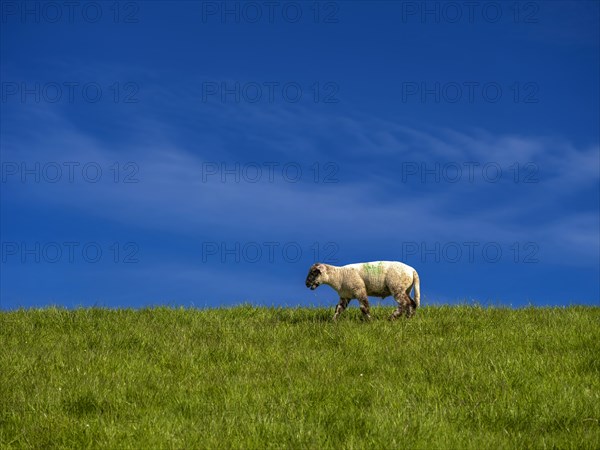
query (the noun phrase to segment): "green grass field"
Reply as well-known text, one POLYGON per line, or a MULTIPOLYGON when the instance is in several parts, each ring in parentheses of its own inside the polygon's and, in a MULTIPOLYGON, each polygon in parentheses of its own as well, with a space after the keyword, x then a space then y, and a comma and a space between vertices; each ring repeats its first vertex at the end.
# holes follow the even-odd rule
POLYGON ((385 321, 393 308, 373 308, 374 321, 362 323, 357 307, 347 310, 338 323, 329 322, 334 309, 278 309, 242 307, 204 310, 160 308, 137 310, 81 309, 46 309, 0 312, 0 447, 5 448, 37 447, 180 448, 388 448, 432 449, 443 448, 600 448, 600 308, 584 307, 507 309, 466 306, 421 308, 413 320, 385 321))

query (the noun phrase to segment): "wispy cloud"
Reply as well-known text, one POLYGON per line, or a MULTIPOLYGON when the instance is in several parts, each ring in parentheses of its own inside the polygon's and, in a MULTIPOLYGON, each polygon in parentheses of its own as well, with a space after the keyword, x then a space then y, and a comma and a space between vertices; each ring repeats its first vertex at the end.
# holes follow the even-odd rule
POLYGON ((376 118, 361 118, 303 110, 220 106, 211 111, 216 124, 225 121, 236 137, 237 148, 217 131, 213 134, 204 131, 202 144, 172 142, 173 123, 157 126, 151 117, 139 117, 131 129, 146 131, 116 149, 100 136, 82 132, 64 116, 45 108, 29 108, 19 123, 36 123, 34 131, 26 132, 24 128, 10 128, 3 136, 3 161, 92 161, 107 169, 116 161, 134 161, 139 167, 139 184, 115 183, 107 176, 99 183, 5 183, 3 192, 27 202, 48 204, 141 229, 195 235, 202 233, 267 236, 273 239, 298 238, 325 234, 328 238, 349 239, 366 232, 380 240, 451 240, 544 241, 548 258, 558 263, 584 260, 583 264, 596 261, 599 242, 597 205, 582 205, 567 215, 555 211, 554 206, 598 187, 598 143, 579 149, 562 137, 511 135, 496 136, 483 130, 419 129, 376 118), (220 182, 218 177, 202 180, 206 162, 254 162, 263 155, 265 161, 334 161, 338 166, 337 183, 286 182, 279 177, 273 184, 264 177, 257 183, 220 182), (484 181, 479 174, 472 184, 463 176, 459 183, 419 181, 418 175, 403 183, 401 172, 407 163, 424 164, 430 169, 437 164, 477 162, 480 166, 491 161, 507 171, 513 163, 535 163, 537 183, 516 185, 508 173, 498 184, 484 181), (245 153, 242 142, 251 142, 264 148, 262 152, 245 153), (276 130, 273 139, 266 139, 263 130, 276 130))

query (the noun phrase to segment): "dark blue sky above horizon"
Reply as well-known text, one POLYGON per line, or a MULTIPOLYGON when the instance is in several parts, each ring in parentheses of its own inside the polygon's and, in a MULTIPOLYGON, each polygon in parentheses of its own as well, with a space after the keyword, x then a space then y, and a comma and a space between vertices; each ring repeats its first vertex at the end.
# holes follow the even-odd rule
POLYGON ((51 305, 133 307, 156 305, 217 306, 248 302, 259 305, 335 305, 336 293, 326 286, 312 293, 303 286, 308 267, 317 260, 338 265, 370 260, 402 260, 420 271, 423 304, 471 302, 517 306, 521 305, 600 304, 600 136, 600 8, 598 2, 457 2, 82 2, 70 7, 60 2, 0 2, 1 287, 0 309, 51 305))

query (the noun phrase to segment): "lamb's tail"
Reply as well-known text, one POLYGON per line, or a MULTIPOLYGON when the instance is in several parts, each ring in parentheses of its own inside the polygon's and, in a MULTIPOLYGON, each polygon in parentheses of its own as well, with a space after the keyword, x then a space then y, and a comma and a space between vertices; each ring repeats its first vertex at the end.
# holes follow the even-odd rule
POLYGON ((417 270, 413 270, 413 280, 414 296, 414 300, 417 308, 420 306, 420 282, 419 277, 416 271, 417 270))

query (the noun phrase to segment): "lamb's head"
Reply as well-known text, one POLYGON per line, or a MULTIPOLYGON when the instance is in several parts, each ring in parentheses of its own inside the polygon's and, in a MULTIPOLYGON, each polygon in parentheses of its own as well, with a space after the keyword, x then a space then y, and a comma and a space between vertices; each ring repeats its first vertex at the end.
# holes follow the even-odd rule
POLYGON ((312 290, 316 289, 320 285, 328 281, 328 276, 325 265, 320 263, 316 263, 311 266, 305 282, 306 286, 312 290))

